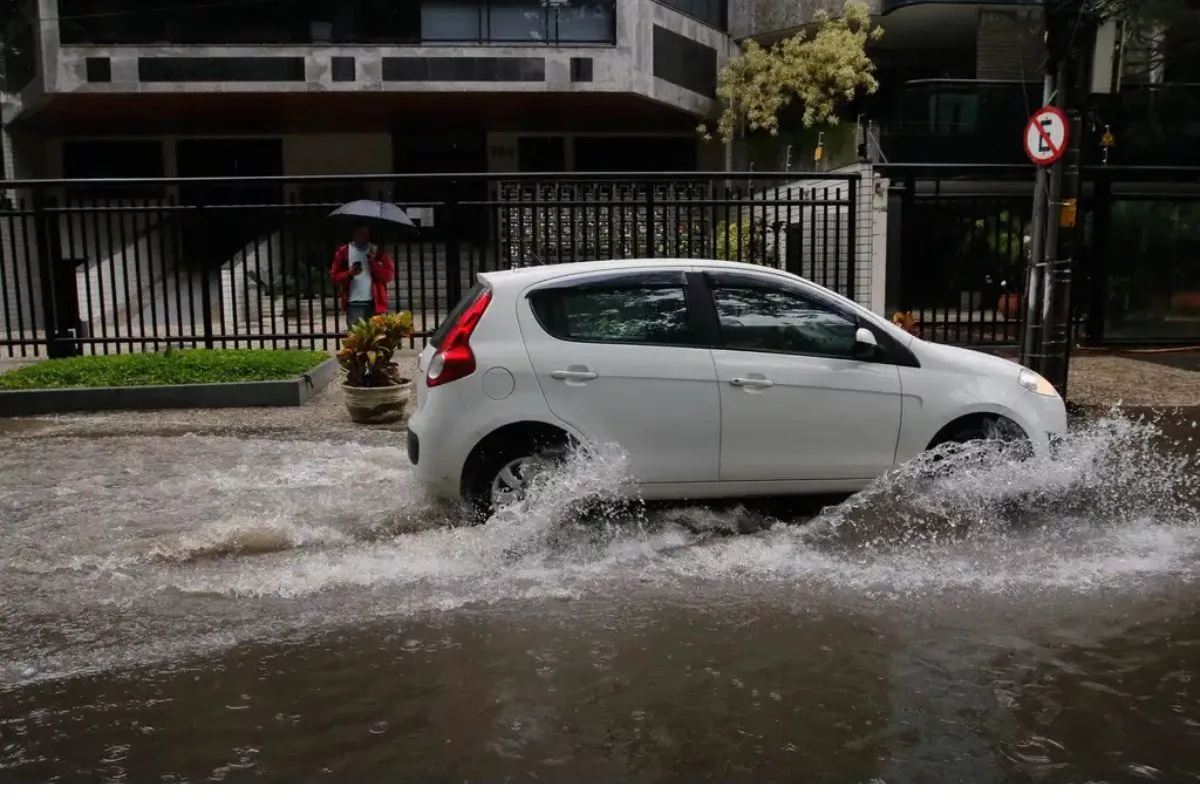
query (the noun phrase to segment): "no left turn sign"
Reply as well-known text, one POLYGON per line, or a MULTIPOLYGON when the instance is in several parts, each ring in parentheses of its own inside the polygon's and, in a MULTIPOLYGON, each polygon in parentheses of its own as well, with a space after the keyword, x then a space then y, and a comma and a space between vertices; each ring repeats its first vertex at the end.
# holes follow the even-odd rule
POLYGON ((1046 106, 1034 113, 1025 126, 1024 135, 1024 148, 1027 156, 1035 165, 1042 166, 1050 165, 1061 158, 1065 151, 1069 133, 1068 123, 1064 113, 1058 107, 1046 106))

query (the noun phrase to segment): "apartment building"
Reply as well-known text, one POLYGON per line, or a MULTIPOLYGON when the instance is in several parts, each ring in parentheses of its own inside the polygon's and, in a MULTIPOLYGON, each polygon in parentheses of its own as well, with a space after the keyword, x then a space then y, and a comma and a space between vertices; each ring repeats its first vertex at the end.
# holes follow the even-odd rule
MULTIPOLYGON (((180 176, 256 174, 692 169, 707 163, 693 132, 696 120, 712 108, 717 70, 735 47, 727 32, 725 3, 708 0, 419 0, 401 3, 378 0, 29 0, 11 16, 8 88, 14 102, 8 125, 16 177, 97 177, 111 175, 116 163, 127 175, 180 176)), ((720 167, 719 149, 707 164, 720 167)))
MULTIPOLYGON (((1041 4, 944 4, 884 1, 885 43, 876 53, 881 90, 860 109, 875 125, 871 139, 878 170, 890 180, 888 279, 888 308, 914 311, 926 335, 937 336, 956 325, 974 325, 976 340, 1015 341, 1019 326, 1012 313, 1023 280, 1034 171, 1023 151, 1023 126, 1042 101, 1044 19, 1041 4)), ((1147 39, 1111 20, 1096 30, 1082 29, 1076 41, 1086 44, 1084 91, 1067 102, 1079 108, 1081 122, 1070 134, 1081 146, 1081 193, 1074 217, 1078 236, 1072 294, 1078 340, 1093 343, 1171 343, 1200 341, 1200 131, 1195 110, 1200 99, 1200 14, 1147 39)))
MULTIPOLYGON (((813 168, 811 154, 820 135, 826 170, 866 157, 892 187, 887 207, 887 309, 917 309, 934 337, 944 334, 951 319, 992 341, 1014 340, 1018 325, 1001 311, 1022 274, 1021 234, 1028 219, 1033 173, 1021 147, 1021 128, 1041 100, 1041 70, 1045 53, 1042 3, 1031 1, 868 0, 886 35, 871 48, 881 91, 846 108, 847 127, 806 132, 786 123, 783 135, 731 154, 694 136, 696 122, 715 111, 716 72, 747 37, 769 43, 809 25, 817 8, 838 12, 843 0, 207 0, 7 0, 5 171, 11 178, 158 177, 396 173, 660 171, 813 168)), ((1092 340, 1200 338, 1200 246, 1165 246, 1198 235, 1196 116, 1198 50, 1171 46, 1153 68, 1144 67, 1111 31, 1099 45, 1081 131, 1087 174, 1079 217, 1086 236, 1076 300, 1083 324, 1092 340)), ((207 186, 180 200, 203 203, 256 199, 251 188, 207 186)), ((433 181, 409 190, 436 201, 445 187, 433 181)))

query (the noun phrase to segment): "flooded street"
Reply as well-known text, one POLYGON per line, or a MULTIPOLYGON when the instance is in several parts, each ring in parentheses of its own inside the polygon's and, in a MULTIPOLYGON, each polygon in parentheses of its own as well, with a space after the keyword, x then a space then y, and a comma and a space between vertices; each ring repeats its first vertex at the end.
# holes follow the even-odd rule
POLYGON ((174 781, 720 781, 1193 781, 1200 778, 1200 467, 1189 427, 1168 443, 1151 423, 1112 417, 1081 425, 1054 459, 1020 461, 980 450, 911 465, 814 518, 761 507, 617 507, 604 501, 625 479, 619 454, 577 461, 540 490, 527 509, 474 527, 420 496, 397 437, 374 446, 274 438, 192 436, 7 439, 0 459, 0 779, 174 781), (599 509, 579 515, 568 506, 589 497, 599 509))

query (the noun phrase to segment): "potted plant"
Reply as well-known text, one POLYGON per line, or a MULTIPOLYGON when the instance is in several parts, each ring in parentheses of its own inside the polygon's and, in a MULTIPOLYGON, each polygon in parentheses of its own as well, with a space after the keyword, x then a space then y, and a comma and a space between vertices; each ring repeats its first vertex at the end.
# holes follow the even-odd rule
POLYGON ((905 332, 915 336, 917 331, 915 318, 911 311, 896 311, 892 316, 891 321, 905 332))
POLYGON ((385 424, 402 420, 409 396, 411 380, 400 376, 398 367, 391 359, 405 337, 413 332, 413 315, 409 312, 378 315, 360 320, 352 327, 337 355, 338 361, 345 372, 345 378, 342 386, 346 407, 353 422, 364 424, 385 424))
POLYGON ((1021 316, 1022 310, 1021 306, 1024 298, 1022 293, 1007 292, 1000 295, 998 305, 998 310, 1000 314, 1007 319, 1012 320, 1018 319, 1021 316))

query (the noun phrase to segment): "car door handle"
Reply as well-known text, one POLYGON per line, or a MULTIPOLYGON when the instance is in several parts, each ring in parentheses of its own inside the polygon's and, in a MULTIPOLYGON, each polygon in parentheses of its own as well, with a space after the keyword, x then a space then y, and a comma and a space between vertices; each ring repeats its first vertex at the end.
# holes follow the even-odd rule
POLYGON ((552 378, 559 380, 581 380, 585 381, 595 379, 599 376, 595 372, 583 370, 557 370, 550 373, 552 378))
POLYGON ((731 385, 738 387, 745 387, 764 388, 774 386, 774 381, 769 379, 751 378, 745 377, 743 378, 734 378, 729 381, 731 385))

